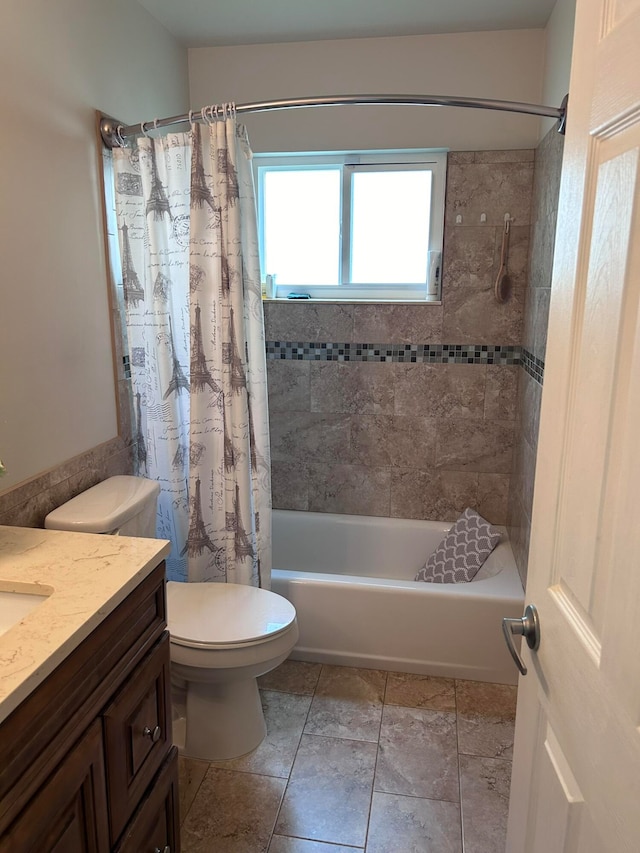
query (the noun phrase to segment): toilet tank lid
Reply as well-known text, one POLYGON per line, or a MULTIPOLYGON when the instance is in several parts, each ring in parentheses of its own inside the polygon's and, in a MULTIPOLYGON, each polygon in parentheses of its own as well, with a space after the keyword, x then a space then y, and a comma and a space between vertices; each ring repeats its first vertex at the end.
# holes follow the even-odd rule
POLYGON ((117 529, 139 513, 149 501, 157 499, 160 489, 159 483, 145 478, 123 475, 117 475, 103 481, 65 503, 46 515, 44 528, 89 533, 109 533, 117 529))

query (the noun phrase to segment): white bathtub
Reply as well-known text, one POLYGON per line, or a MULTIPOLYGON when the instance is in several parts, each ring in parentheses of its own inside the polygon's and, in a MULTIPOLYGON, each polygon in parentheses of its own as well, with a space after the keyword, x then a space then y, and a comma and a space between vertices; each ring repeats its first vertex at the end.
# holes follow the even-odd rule
POLYGON ((517 671, 505 645, 501 628, 501 618, 523 616, 523 591, 506 533, 473 582, 462 584, 435 584, 412 581, 414 576, 449 528, 450 523, 277 510, 273 511, 273 559, 272 590, 286 597, 296 607, 301 635, 291 657, 295 659, 503 683, 516 683, 517 671))

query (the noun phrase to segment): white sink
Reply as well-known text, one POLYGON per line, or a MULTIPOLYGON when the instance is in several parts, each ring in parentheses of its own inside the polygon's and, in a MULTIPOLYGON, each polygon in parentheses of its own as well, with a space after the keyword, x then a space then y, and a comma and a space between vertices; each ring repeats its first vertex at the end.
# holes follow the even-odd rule
POLYGON ((0 587, 0 636, 7 631, 46 600, 53 591, 50 587, 27 584, 14 585, 11 589, 6 589, 6 584, 4 590, 0 587))

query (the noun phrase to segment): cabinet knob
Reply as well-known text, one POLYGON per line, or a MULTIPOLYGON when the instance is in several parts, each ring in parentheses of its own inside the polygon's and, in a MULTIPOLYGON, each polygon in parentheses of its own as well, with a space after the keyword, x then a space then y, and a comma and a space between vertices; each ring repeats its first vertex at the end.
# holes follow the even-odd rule
POLYGON ((154 853, 171 853, 170 847, 167 845, 162 849, 158 847, 154 848, 154 853))
MULTIPOLYGON (((162 732, 160 727, 156 726, 152 729, 146 725, 143 731, 143 735, 150 738, 153 743, 155 743, 160 739, 162 732)), ((166 847, 165 850, 159 853, 170 853, 166 847)))

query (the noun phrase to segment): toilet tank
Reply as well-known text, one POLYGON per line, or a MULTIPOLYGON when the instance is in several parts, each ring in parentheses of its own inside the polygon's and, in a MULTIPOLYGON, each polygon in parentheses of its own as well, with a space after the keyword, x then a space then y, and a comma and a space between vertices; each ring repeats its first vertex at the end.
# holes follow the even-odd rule
POLYGON ((46 516, 44 527, 49 529, 102 534, 112 534, 150 538, 156 538, 156 524, 157 501, 161 486, 157 482, 144 478, 122 475, 118 475, 101 482, 55 509, 46 516))

